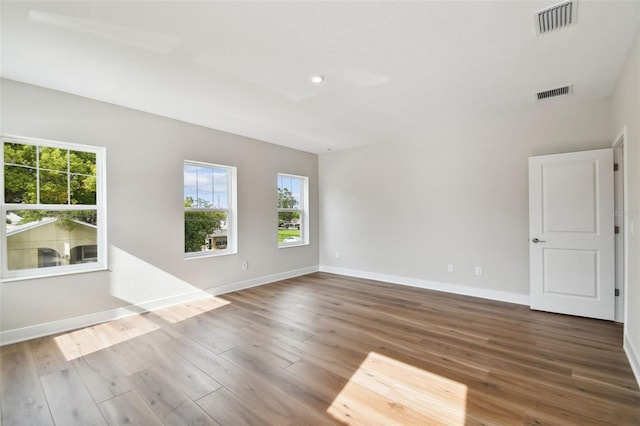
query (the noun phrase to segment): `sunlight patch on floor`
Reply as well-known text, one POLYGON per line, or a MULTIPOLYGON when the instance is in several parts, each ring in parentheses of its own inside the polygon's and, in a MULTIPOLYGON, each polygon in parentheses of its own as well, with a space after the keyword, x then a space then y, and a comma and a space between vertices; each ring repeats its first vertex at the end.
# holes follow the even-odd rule
MULTIPOLYGON (((161 329, 163 326, 153 321, 151 316, 138 314, 135 315, 70 332, 62 334, 54 338, 57 345, 64 356, 69 361, 118 344, 154 331, 161 329)), ((232 303, 223 299, 215 297, 208 297, 202 299, 152 311, 153 315, 173 324, 232 303)))
POLYGON ((185 320, 229 304, 232 302, 216 297, 209 297, 211 298, 201 299, 191 302, 181 304, 162 309, 154 310, 153 313, 168 322, 175 323, 185 320))
POLYGON ((327 410, 330 415, 340 421, 352 424, 422 424, 465 425, 465 418, 467 390, 466 385, 457 382, 371 351, 327 410))
POLYGON ((54 340, 65 357, 69 361, 77 358, 109 347, 140 336, 147 333, 160 329, 159 325, 143 316, 138 315, 128 317, 74 331, 57 336, 54 340))

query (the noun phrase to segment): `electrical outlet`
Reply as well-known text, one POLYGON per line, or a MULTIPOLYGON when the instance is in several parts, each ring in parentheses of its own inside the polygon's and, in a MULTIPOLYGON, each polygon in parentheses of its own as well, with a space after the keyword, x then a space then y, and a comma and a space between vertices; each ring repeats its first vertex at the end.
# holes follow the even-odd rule
POLYGON ((447 271, 449 272, 453 272, 454 270, 454 265, 452 264, 448 264, 447 267, 447 271))
POLYGON ((336 259, 340 259, 340 252, 338 251, 336 251, 335 256, 336 259))
POLYGON ((248 268, 248 261, 243 261, 242 264, 242 270, 247 270, 248 268))
POLYGON ((481 276, 483 272, 482 270, 482 266, 476 266, 475 269, 475 275, 480 276, 481 276))

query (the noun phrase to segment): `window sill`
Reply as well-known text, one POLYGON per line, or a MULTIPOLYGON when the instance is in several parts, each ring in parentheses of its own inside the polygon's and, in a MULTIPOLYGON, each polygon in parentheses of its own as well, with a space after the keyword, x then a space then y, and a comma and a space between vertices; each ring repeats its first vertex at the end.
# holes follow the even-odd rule
POLYGON ((216 257, 232 255, 237 254, 237 251, 225 251, 223 252, 221 251, 216 253, 212 252, 203 252, 201 255, 200 252, 195 253, 197 254, 185 255, 184 259, 185 261, 192 260, 207 258, 211 258, 216 257))
POLYGON ((278 247, 280 249, 296 247, 307 246, 310 244, 307 242, 303 242, 299 243, 283 244, 281 244, 279 242, 278 247))
POLYGON ((29 275, 15 276, 3 277, 1 280, 2 283, 6 283, 20 281, 31 280, 64 276, 79 274, 108 271, 108 267, 100 265, 93 268, 82 269, 61 271, 54 272, 29 275))

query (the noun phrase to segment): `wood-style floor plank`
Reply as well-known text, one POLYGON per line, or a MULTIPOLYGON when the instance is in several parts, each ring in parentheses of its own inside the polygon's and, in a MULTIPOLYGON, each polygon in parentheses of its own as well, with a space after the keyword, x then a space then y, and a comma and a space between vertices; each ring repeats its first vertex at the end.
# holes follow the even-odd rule
POLYGON ((124 394, 132 389, 130 383, 126 378, 128 374, 126 365, 120 359, 111 348, 110 348, 78 358, 71 360, 71 363, 80 375, 89 392, 97 403, 108 400, 114 397, 124 394))
POLYGON ((165 416, 163 417, 162 421, 165 426, 219 426, 219 424, 199 406, 191 400, 187 399, 165 416))
POLYGON ((164 418, 188 399, 187 395, 175 386, 162 370, 156 366, 134 375, 129 378, 134 390, 151 409, 160 419, 164 418))
POLYGON ((135 391, 130 391, 110 399, 98 404, 101 411, 110 426, 162 426, 162 422, 154 414, 137 394, 135 391))
POLYGON ((262 425, 264 422, 259 412, 253 412, 251 406, 247 405, 239 398, 223 387, 199 400, 198 403, 219 425, 251 426, 262 425))
POLYGON ((217 297, 210 298, 50 337, 0 348, 2 371, 0 415, 2 425, 43 424, 89 424, 93 423, 161 425, 321 425, 325 424, 382 425, 640 425, 640 391, 622 349, 622 326, 610 322, 532 311, 523 306, 323 273, 316 273, 217 297))
POLYGON ((43 337, 29 342, 29 346, 39 375, 44 376, 51 373, 60 371, 69 367, 69 362, 65 357, 55 341, 55 337, 43 337))
POLYGON ((3 426, 13 426, 30 425, 37 426, 54 424, 37 372, 29 347, 26 343, 20 343, 3 353, 0 360, 2 421, 3 426))
POLYGON ((82 426, 105 425, 107 424, 103 416, 88 392, 76 370, 72 368, 69 368, 40 377, 44 391, 56 425, 75 425, 82 426))
POLYGON ((255 374, 251 371, 243 368, 197 345, 180 344, 175 346, 174 350, 204 371, 241 399, 254 410, 258 411, 266 424, 315 424, 320 425, 328 422, 323 416, 303 405, 290 395, 280 389, 278 382, 270 382, 255 374))

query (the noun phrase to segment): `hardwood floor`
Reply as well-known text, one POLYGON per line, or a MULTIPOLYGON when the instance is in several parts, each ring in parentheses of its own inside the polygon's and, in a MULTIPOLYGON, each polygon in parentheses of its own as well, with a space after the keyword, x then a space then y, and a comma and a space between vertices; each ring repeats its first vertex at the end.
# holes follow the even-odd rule
POLYGON ((314 274, 45 338, 0 348, 2 425, 294 425, 352 424, 367 425, 547 425, 640 425, 640 392, 621 348, 622 330, 619 324, 531 311, 527 307, 321 273, 314 274))

